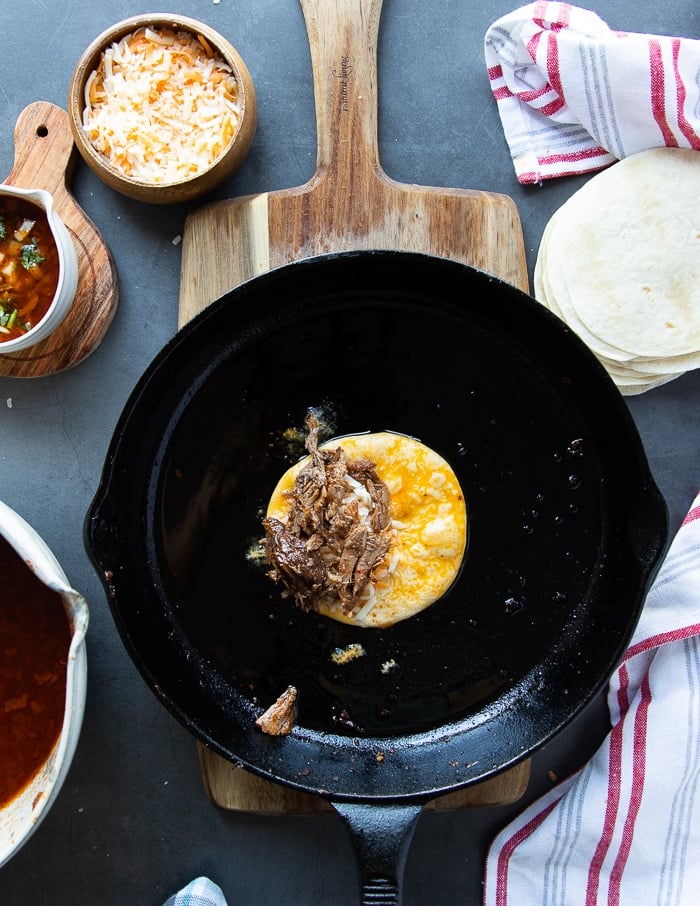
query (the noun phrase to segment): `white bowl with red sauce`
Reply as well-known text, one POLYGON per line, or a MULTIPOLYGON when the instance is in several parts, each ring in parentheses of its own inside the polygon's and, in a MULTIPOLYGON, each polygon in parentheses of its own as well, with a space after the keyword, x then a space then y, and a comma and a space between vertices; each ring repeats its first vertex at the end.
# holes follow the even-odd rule
POLYGON ((47 190, 23 188, 2 184, 0 188, 0 355, 27 349, 48 338, 61 324, 71 308, 78 287, 78 260, 76 250, 67 228, 55 210, 52 196, 47 190))
POLYGON ((8 861, 26 842, 48 812, 59 793, 71 765, 82 727, 87 687, 87 663, 85 639, 89 618, 88 603, 71 585, 53 553, 39 535, 19 514, 0 501, 0 569, 3 592, 0 602, 0 774, 0 867, 8 861))

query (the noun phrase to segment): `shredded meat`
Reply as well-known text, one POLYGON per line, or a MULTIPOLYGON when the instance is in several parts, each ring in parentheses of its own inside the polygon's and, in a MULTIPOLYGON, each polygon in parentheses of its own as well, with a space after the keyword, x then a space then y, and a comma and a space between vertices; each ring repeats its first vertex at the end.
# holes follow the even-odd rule
POLYGON ((295 704, 298 693, 296 687, 290 685, 278 698, 256 721, 256 725, 266 734, 277 736, 288 735, 293 728, 296 715, 296 709, 295 704))
POLYGON ((335 598, 340 602, 344 612, 350 614, 359 609, 361 596, 372 579, 374 570, 384 559, 391 543, 388 487, 378 476, 374 462, 366 459, 347 460, 342 447, 325 450, 318 450, 320 426, 317 416, 311 410, 306 417, 308 462, 297 476, 290 497, 290 510, 286 524, 275 518, 264 518, 266 556, 272 568, 268 574, 276 581, 282 581, 299 606, 305 610, 317 609, 321 599, 335 598), (361 517, 357 496, 352 491, 353 482, 359 483, 369 496, 369 517, 361 517))

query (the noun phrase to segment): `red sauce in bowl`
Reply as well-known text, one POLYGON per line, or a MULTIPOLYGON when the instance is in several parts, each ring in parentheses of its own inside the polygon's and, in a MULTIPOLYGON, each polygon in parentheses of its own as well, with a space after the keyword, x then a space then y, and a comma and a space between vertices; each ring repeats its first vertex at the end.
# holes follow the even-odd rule
POLYGON ((0 535, 0 808, 19 794, 40 770, 57 741, 62 729, 66 690, 66 668, 71 636, 70 627, 60 595, 43 584, 27 566, 7 541, 0 535))
POLYGON ((46 213, 42 208, 28 199, 0 194, 0 344, 21 336, 37 325, 47 312, 55 296, 59 273, 58 249, 50 227, 46 213))

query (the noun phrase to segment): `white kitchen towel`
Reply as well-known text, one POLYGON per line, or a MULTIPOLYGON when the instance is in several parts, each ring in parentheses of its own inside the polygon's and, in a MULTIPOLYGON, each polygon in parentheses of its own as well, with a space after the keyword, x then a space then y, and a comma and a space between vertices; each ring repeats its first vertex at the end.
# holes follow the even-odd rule
POLYGON ((196 878, 168 899, 163 906, 227 906, 226 900, 220 887, 206 877, 202 876, 196 878))
POLYGON ((588 173, 643 150, 663 146, 700 149, 700 39, 612 31, 594 12, 565 3, 542 1, 523 6, 495 21, 485 35, 486 67, 519 183, 531 184, 555 177, 588 173))
POLYGON ((700 896, 700 493, 678 532, 650 590, 630 646, 608 686, 608 702, 612 730, 590 763, 529 807, 497 836, 488 852, 483 906, 698 906, 700 896))

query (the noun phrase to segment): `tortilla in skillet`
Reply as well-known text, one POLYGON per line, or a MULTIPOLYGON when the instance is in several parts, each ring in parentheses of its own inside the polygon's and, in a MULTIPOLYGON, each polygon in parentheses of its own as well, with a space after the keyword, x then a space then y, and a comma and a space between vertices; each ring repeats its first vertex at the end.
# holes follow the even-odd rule
POLYGON ((286 471, 271 495, 264 523, 272 578, 282 583, 303 609, 313 609, 329 617, 359 627, 385 628, 414 615, 436 602, 450 587, 460 571, 467 540, 467 514, 464 496, 452 468, 440 455, 412 437, 386 432, 346 436, 310 449, 310 455, 286 471), (310 517, 305 508, 300 520, 291 513, 294 487, 304 486, 306 494, 314 481, 314 463, 327 471, 323 505, 316 499, 316 516, 310 517), (305 561, 298 571, 285 557, 293 549, 305 561))

